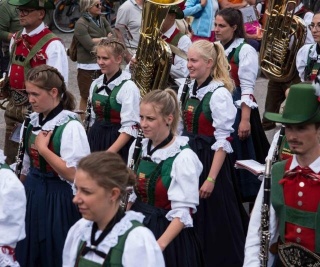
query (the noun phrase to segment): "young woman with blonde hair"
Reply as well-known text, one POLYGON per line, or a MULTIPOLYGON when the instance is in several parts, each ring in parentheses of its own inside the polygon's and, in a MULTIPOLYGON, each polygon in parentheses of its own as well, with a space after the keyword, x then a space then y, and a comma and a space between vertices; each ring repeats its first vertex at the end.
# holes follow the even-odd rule
POLYGON ((182 113, 184 128, 183 135, 190 137, 189 145, 198 156, 203 165, 203 170, 199 182, 200 201, 198 211, 195 215, 195 228, 200 238, 205 259, 206 266, 242 266, 245 236, 245 232, 242 221, 242 205, 238 199, 233 181, 233 167, 230 160, 229 154, 233 152, 230 142, 233 130, 232 126, 236 115, 236 109, 233 103, 231 94, 235 85, 229 75, 229 65, 224 55, 224 48, 218 43, 213 43, 200 39, 192 44, 188 52, 188 68, 190 72, 191 83, 179 87, 179 95, 186 95, 185 99, 181 99, 182 113))
POLYGON ((91 103, 91 118, 90 123, 91 127, 88 134, 88 138, 90 146, 92 152, 106 150, 113 152, 119 153, 126 163, 129 149, 132 142, 137 135, 137 126, 139 122, 139 109, 140 93, 138 88, 131 79, 131 74, 125 71, 121 70, 120 65, 122 61, 125 50, 125 46, 116 38, 112 37, 108 37, 101 40, 96 46, 94 50, 102 75, 91 83, 89 99, 91 103))
MULTIPOLYGON (((141 141, 141 158, 137 160, 136 166, 137 180, 134 190, 134 195, 130 199, 133 203, 131 210, 142 212, 145 216, 144 224, 153 232, 163 252, 166 267, 200 267, 204 266, 200 245, 194 229, 192 215, 196 212, 199 200, 198 185, 198 178, 202 170, 202 165, 197 156, 188 145, 188 138, 176 135, 179 119, 179 106, 176 94, 171 88, 163 90, 154 90, 145 95, 140 104, 140 124, 145 138, 141 141)), ((131 159, 136 143, 133 143, 130 150, 129 159, 131 159)))

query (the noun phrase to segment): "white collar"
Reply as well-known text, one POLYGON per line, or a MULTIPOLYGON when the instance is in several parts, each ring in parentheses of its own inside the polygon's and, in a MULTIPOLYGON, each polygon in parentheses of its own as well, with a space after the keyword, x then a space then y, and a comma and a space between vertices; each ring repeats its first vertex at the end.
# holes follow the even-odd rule
MULTIPOLYGON (((51 120, 46 122, 42 127, 41 129, 45 131, 50 131, 54 130, 55 127, 58 126, 65 124, 70 118, 71 117, 75 119, 78 115, 75 113, 71 111, 66 110, 62 110, 60 113, 51 120)), ((39 113, 35 112, 34 111, 31 115, 30 113, 30 124, 35 127, 39 127, 39 113)), ((32 133, 37 134, 38 134, 40 130, 39 131, 35 131, 32 133)))
MULTIPOLYGON (((320 172, 320 155, 317 159, 308 166, 313 172, 318 173, 320 172)), ((295 167, 299 166, 299 164, 296 158, 296 156, 294 153, 293 157, 292 162, 290 166, 290 170, 294 169, 295 167)))
POLYGON ((238 47, 240 44, 244 42, 244 38, 236 38, 225 51, 225 55, 229 55, 229 54, 233 49, 238 47))
POLYGON ((177 27, 176 28, 176 23, 175 23, 162 35, 164 35, 168 38, 170 38, 174 32, 177 27))
POLYGON ((36 35, 38 34, 46 28, 45 24, 44 23, 43 21, 39 26, 30 32, 28 33, 26 33, 26 29, 24 27, 22 33, 22 34, 26 34, 31 37, 36 35))
MULTIPOLYGON (((172 157, 181 152, 181 146, 184 146, 188 144, 189 138, 184 136, 175 136, 175 139, 173 143, 172 143, 168 146, 164 148, 161 148, 155 151, 151 156, 152 161, 158 163, 161 161, 165 160, 170 157, 172 157)), ((147 154, 147 146, 149 139, 145 137, 142 141, 142 156, 146 156, 147 154)))

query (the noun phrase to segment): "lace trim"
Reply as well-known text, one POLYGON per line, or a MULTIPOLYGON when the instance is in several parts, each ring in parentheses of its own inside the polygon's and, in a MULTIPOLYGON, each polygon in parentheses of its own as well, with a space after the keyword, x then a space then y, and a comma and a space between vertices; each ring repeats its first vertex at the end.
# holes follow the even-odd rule
MULTIPOLYGON (((175 136, 175 141, 169 146, 168 147, 157 150, 152 156, 152 160, 156 162, 159 162, 166 159, 170 157, 172 157, 181 152, 181 146, 184 146, 188 144, 189 138, 184 136, 175 136)), ((147 156, 146 155, 148 140, 150 139, 143 139, 142 142, 142 152, 143 156, 147 156)))
MULTIPOLYGON (((46 123, 42 126, 42 130, 49 131, 53 131, 56 126, 60 126, 64 124, 69 121, 70 117, 77 120, 78 116, 76 113, 66 110, 61 111, 56 117, 46 123)), ((39 113, 38 113, 35 112, 30 115, 30 122, 32 126, 38 127, 39 125, 39 123, 38 119, 39 113)))
POLYGON ((193 221, 191 216, 189 212, 185 210, 177 209, 173 209, 175 210, 171 210, 166 214, 166 218, 170 221, 171 221, 175 218, 179 218, 182 223, 184 224, 185 228, 189 227, 193 227, 193 221))
MULTIPOLYGON (((115 225, 111 231, 102 242, 103 244, 107 244, 109 248, 110 247, 115 247, 118 243, 118 237, 124 234, 128 229, 132 227, 132 222, 130 222, 134 220, 143 223, 144 215, 140 213, 132 211, 127 211, 125 217, 121 219, 121 221, 116 224, 115 225)), ((83 233, 82 234, 81 240, 85 241, 90 245, 91 230, 92 226, 92 222, 89 221, 85 229, 81 229, 79 230, 83 233)))
POLYGON ((11 255, 6 254, 0 246, 0 266, 18 267, 20 266, 18 262, 13 260, 13 256, 11 255))
POLYGON ((201 100, 208 92, 212 92, 218 87, 223 86, 225 85, 221 82, 213 80, 208 86, 202 88, 197 91, 197 98, 201 100))
POLYGON ((138 131, 135 127, 134 129, 134 126, 125 126, 127 127, 122 127, 119 129, 119 133, 123 133, 123 132, 129 135, 134 137, 135 138, 137 137, 138 131))
POLYGON ((232 153, 233 151, 232 147, 229 141, 227 140, 219 140, 215 142, 211 147, 211 149, 216 151, 220 148, 221 148, 227 153, 232 153))
POLYGON ((248 106, 253 109, 254 108, 258 108, 258 104, 252 100, 250 99, 243 99, 235 101, 235 104, 237 108, 241 108, 241 104, 244 103, 248 106))

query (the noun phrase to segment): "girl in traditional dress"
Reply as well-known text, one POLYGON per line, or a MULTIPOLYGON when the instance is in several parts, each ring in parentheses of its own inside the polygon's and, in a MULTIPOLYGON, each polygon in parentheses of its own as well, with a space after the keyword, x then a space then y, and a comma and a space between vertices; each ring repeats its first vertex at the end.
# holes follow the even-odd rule
MULTIPOLYGON (((257 51, 246 42, 242 14, 240 11, 232 8, 227 8, 218 12, 216 19, 216 26, 215 30, 217 38, 223 46, 225 50, 225 55, 228 59, 231 68, 230 73, 235 83, 235 89, 233 93, 233 97, 234 103, 237 108, 237 114, 235 122, 233 126, 234 130, 232 146, 235 153, 235 160, 239 160, 252 159, 264 164, 270 146, 262 126, 258 106, 253 94, 259 67, 257 51)), ((260 187, 261 181, 257 177, 246 170, 237 170, 238 181, 243 202, 254 202, 260 187)))
POLYGON ((78 205, 83 218, 76 223, 70 230, 65 244, 63 256, 63 267, 96 266, 151 267, 149 266, 165 267, 161 250, 150 230, 143 226, 142 222, 144 217, 141 213, 130 211, 125 213, 120 206, 120 201, 126 193, 126 187, 134 181, 135 177, 132 171, 128 169, 126 165, 118 154, 110 152, 94 152, 80 161, 75 176, 75 186, 76 192, 73 202, 78 205))
POLYGON ((95 48, 97 60, 103 74, 92 83, 90 90, 90 94, 89 98, 92 104, 91 111, 91 127, 88 134, 88 138, 90 146, 92 152, 106 150, 113 152, 119 153, 125 161, 127 161, 128 151, 131 144, 137 134, 137 125, 139 121, 139 105, 140 95, 138 87, 130 80, 131 74, 121 70, 120 66, 123 56, 125 50, 125 46, 115 38, 112 37, 101 40, 95 48))
MULTIPOLYGON (((140 123, 144 136, 141 145, 141 156, 136 163, 137 183, 134 189, 134 195, 129 199, 134 202, 130 210, 142 212, 145 216, 144 223, 154 234, 162 250, 167 267, 199 267, 204 266, 199 242, 194 230, 192 216, 196 211, 199 200, 198 185, 198 178, 202 170, 202 165, 196 155, 188 146, 188 138, 176 135, 179 118, 179 106, 175 92, 171 89, 163 90, 154 90, 145 95, 140 105, 140 123)), ((136 143, 132 143, 129 159, 131 159, 136 143)))
POLYGON ((24 183, 27 197, 26 226, 26 238, 18 243, 16 251, 17 259, 21 266, 45 267, 56 267, 62 265, 62 250, 69 229, 81 216, 72 201, 73 196, 71 186, 73 182, 76 165, 80 159, 90 153, 89 146, 85 131, 76 114, 72 111, 75 107, 74 97, 68 92, 62 75, 53 67, 46 65, 41 65, 30 70, 27 74, 25 82, 29 100, 34 112, 30 116, 30 122, 25 133, 25 151, 21 179, 24 183))
MULTIPOLYGON (((245 231, 241 217, 243 207, 237 197, 233 179, 233 166, 228 154, 233 152, 230 142, 236 113, 231 94, 234 86, 228 72, 229 65, 225 57, 223 47, 219 44, 200 39, 192 44, 188 52, 188 68, 190 72, 191 83, 183 85, 179 88, 182 109, 184 129, 183 135, 190 137, 190 147, 195 151, 203 165, 203 171, 199 179, 200 197, 200 203, 195 218, 195 228, 200 238, 207 266, 217 266, 221 267, 242 266, 244 254, 245 231)), ((244 221, 247 218, 244 213, 244 221)))

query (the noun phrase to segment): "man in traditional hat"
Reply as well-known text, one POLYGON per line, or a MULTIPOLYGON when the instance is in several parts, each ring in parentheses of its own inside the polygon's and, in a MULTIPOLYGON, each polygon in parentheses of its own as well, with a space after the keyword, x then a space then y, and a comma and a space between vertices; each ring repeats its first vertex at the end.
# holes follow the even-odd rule
POLYGON ((23 29, 15 34, 11 40, 10 47, 12 56, 11 57, 9 77, 9 84, 11 94, 5 112, 6 131, 4 152, 7 157, 7 163, 12 164, 15 160, 17 154, 20 130, 20 126, 24 119, 27 111, 30 107, 25 89, 24 78, 29 69, 39 65, 46 64, 54 67, 58 69, 67 81, 68 77, 68 62, 65 48, 60 39, 55 36, 45 25, 43 21, 46 14, 46 10, 54 9, 54 5, 53 0, 44 1, 34 0, 8 0, 9 4, 16 6, 16 10, 18 14, 20 23, 23 29))
MULTIPOLYGON (((270 234, 270 247, 267 245, 268 266, 317 266, 310 263, 320 263, 320 225, 318 219, 320 215, 320 146, 319 142, 320 134, 320 84, 317 90, 310 84, 301 83, 291 86, 283 114, 265 113, 267 119, 274 122, 281 122, 286 126, 285 131, 286 138, 293 156, 286 160, 274 164, 272 168, 270 216, 269 230, 270 234)), ((261 211, 264 187, 262 184, 251 215, 245 249, 244 267, 259 266, 260 238, 260 231, 262 211, 261 211)))

